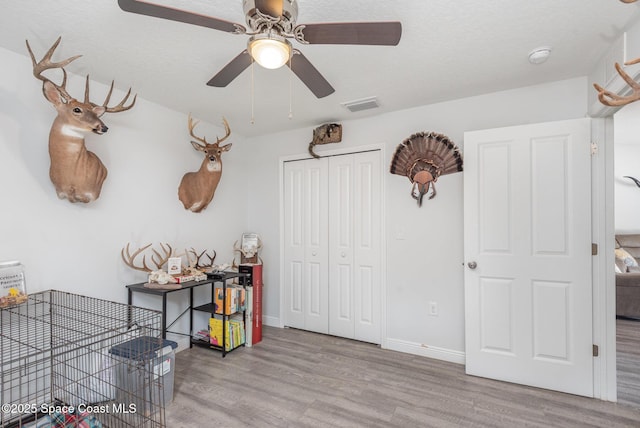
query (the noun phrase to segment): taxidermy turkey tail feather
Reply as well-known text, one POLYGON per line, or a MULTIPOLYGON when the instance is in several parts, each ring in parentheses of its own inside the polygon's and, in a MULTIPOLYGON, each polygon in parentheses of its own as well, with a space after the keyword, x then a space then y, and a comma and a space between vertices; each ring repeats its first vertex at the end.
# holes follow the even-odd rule
POLYGON ((430 200, 436 195, 434 184, 440 176, 458 172, 463 170, 463 161, 458 148, 446 135, 431 132, 421 132, 412 135, 401 143, 396 149, 391 162, 390 173, 406 176, 413 183, 411 194, 413 198, 417 200, 420 207, 424 195, 431 191, 430 200))

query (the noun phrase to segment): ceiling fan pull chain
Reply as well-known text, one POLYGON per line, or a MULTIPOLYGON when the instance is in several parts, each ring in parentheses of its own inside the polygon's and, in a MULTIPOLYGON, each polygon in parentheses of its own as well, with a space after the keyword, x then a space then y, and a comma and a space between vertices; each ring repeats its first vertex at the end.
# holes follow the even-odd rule
MULTIPOLYGON (((289 72, 289 103, 290 105, 288 118, 291 119, 293 118, 292 105, 292 74, 293 73, 289 72)), ((290 54, 289 61, 289 68, 291 69, 292 54, 291 56, 290 54)))
POLYGON ((250 87, 251 109, 251 118, 250 122, 252 125, 255 123, 254 110, 254 62, 255 62, 252 58, 251 63, 251 83, 250 87))

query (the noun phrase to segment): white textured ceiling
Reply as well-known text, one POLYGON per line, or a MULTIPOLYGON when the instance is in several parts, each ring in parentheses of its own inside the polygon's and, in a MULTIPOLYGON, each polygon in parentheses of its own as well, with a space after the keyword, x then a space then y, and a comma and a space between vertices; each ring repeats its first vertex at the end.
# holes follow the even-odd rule
MULTIPOLYGON (((452 99, 579 76, 588 74, 613 40, 640 17, 640 3, 628 5, 616 0, 346 0, 298 0, 299 9, 298 24, 305 23, 399 20, 404 30, 399 45, 394 47, 362 46, 301 45, 293 42, 337 90, 332 95, 318 100, 286 67, 276 70, 254 69, 254 107, 255 123, 251 125, 251 69, 246 70, 226 88, 212 88, 204 83, 246 47, 247 36, 230 34, 206 28, 129 13, 120 10, 116 0, 3 0, 0 12, 0 46, 26 56, 25 39, 29 40, 37 56, 41 56, 59 35, 63 38, 54 60, 80 54, 84 56, 67 67, 70 72, 90 75, 93 80, 108 83, 114 78, 119 89, 131 88, 141 97, 213 123, 226 116, 235 134, 252 136, 305 127, 311 128, 326 122, 352 119, 452 99), (340 103, 372 96, 379 97, 380 109, 351 113, 340 103), (545 64, 534 66, 527 63, 527 53, 542 44, 554 48, 550 60, 545 64), (291 99, 294 118, 288 119, 291 99)), ((158 3, 245 24, 241 0, 152 0, 158 3)))

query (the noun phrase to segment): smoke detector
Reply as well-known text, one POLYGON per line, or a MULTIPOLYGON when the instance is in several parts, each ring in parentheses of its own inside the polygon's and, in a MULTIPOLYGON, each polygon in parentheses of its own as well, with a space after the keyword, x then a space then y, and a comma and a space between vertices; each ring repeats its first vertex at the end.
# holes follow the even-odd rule
POLYGON ((535 49, 530 52, 528 56, 528 59, 531 64, 539 64, 543 63, 547 60, 550 55, 552 48, 547 46, 543 46, 535 49))
POLYGON ((373 96, 374 97, 370 97, 341 103, 341 105, 345 107, 352 112, 356 112, 369 109, 378 108, 379 106, 378 102, 377 97, 373 96))

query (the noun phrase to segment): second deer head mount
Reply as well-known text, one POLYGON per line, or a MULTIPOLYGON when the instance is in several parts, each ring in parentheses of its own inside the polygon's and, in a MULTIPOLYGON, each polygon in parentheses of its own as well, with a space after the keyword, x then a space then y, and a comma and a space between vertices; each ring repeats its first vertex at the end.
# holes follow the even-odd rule
POLYGON ((231 150, 232 142, 221 147, 220 144, 230 136, 231 132, 228 122, 223 117, 223 122, 226 133, 223 138, 217 138, 216 143, 210 144, 206 141, 206 137, 200 138, 194 134, 194 129, 198 122, 194 122, 189 113, 188 124, 190 135, 199 142, 190 141, 195 150, 202 152, 205 155, 199 170, 195 172, 189 172, 184 175, 179 186, 178 195, 185 208, 195 213, 199 213, 207 207, 213 198, 222 174, 222 162, 221 157, 222 153, 231 150))
POLYGON ((36 60, 28 41, 25 42, 33 64, 33 75, 43 82, 43 92, 46 99, 53 104, 58 114, 51 127, 49 136, 50 178, 60 199, 66 198, 71 202, 80 202, 87 203, 95 200, 99 197, 103 183, 107 175, 107 169, 96 155, 86 149, 84 134, 90 132, 101 135, 109 130, 100 118, 105 112, 115 113, 128 110, 135 105, 136 96, 129 105, 125 105, 131 93, 131 88, 120 103, 113 107, 108 107, 114 84, 113 80, 103 105, 93 104, 89 99, 89 76, 86 77, 84 102, 72 97, 66 90, 67 74, 64 67, 81 55, 77 55, 60 62, 52 62, 51 57, 61 40, 60 36, 40 61, 36 60), (41 74, 50 69, 61 69, 63 74, 62 82, 59 86, 41 74))

